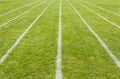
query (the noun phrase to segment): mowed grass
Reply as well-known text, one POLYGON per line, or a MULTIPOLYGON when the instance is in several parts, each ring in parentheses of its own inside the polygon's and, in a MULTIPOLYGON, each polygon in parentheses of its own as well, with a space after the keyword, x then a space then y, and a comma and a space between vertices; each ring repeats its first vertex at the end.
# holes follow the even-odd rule
MULTIPOLYGON (((120 52, 119 48, 120 46, 119 42, 120 42, 119 38, 120 34, 120 28, 118 28, 115 26, 109 23, 98 16, 96 15, 92 12, 85 8, 82 9, 84 9, 84 13, 83 16, 85 19, 92 27, 95 31, 95 32, 99 34, 100 36, 105 42, 108 46, 113 52, 117 57, 119 59, 120 59, 119 56, 120 58, 120 53, 118 52, 120 52), (86 16, 85 14, 90 14, 86 16), (94 19, 95 17, 95 21, 93 21, 94 19)), ((118 25, 120 25, 120 21, 118 16, 105 12, 103 10, 99 10, 99 8, 97 11, 94 9, 90 7, 84 3, 81 4, 83 4, 90 8, 101 15, 109 20, 114 23, 118 25)), ((81 10, 81 14, 83 13, 81 10)), ((79 3, 78 6, 80 6, 79 3)))
MULTIPOLYGON (((120 60, 120 29, 104 20, 87 9, 83 7, 79 4, 79 2, 88 7, 99 14, 118 25, 120 25, 120 22, 119 17, 113 14, 104 11, 88 4, 83 0, 61 0, 62 2, 62 38, 62 64, 61 62, 62 70, 62 79, 119 79, 120 77, 120 70, 114 62, 109 56, 105 50, 99 42, 95 37, 89 30, 84 23, 80 18, 75 12, 70 5, 69 2, 71 2, 76 9, 82 16, 91 27, 99 36, 105 43, 108 47, 111 50, 118 60, 120 60)), ((57 55, 58 43, 59 10, 60 0, 54 0, 54 1, 45 12, 27 33, 24 37, 2 64, 0 64, 0 79, 55 79, 56 73, 56 63, 57 55)), ((9 50, 20 36, 29 26, 36 18, 48 5, 53 0, 46 0, 44 3, 22 16, 15 20, 2 27, 0 27, 0 58, 9 50)), ((33 2, 36 2, 33 0, 23 0, 25 1, 17 0, 0 0, 0 15, 23 5, 33 2)), ((100 1, 92 0, 86 0, 89 2, 107 9, 117 13, 120 14, 119 2, 120 2, 119 0, 110 1, 108 0, 98 0, 100 1)), ((34 4, 20 9, 5 16, 0 17, 0 25, 6 22, 22 13, 27 10, 35 6, 44 1, 45 0, 35 0, 40 2, 34 4)))
POLYGON ((0 11, 1 14, 9 11, 16 8, 33 2, 35 1, 31 0, 27 0, 23 1, 19 0, 0 0, 0 8, 1 6, 0 11), (8 4, 9 4, 9 5, 8 6, 8 4))
MULTIPOLYGON (((15 79, 54 79, 55 73, 55 63, 56 57, 57 41, 57 37, 58 15, 58 11, 59 11, 57 7, 54 6, 59 5, 59 2, 57 1, 53 2, 58 4, 52 4, 45 13, 37 22, 34 26, 24 38, 18 46, 12 52, 12 53, 3 64, 1 64, 0 74, 0 78, 5 79, 10 79, 8 78, 15 79), (57 12, 54 12, 55 11, 57 12), (8 76, 5 76, 6 75, 8 76)), ((6 53, 7 50, 13 45, 15 41, 20 35, 32 22, 43 10, 51 1, 47 1, 46 3, 41 6, 40 6, 24 16, 15 21, 10 23, 8 26, 1 28, 1 32, 2 40, 1 45, 2 43, 4 44, 0 46, 3 47, 3 49, 1 53, 1 56, 6 53), (7 46, 5 45, 6 43, 7 45, 7 46)))
MULTIPOLYGON (((118 69, 114 64, 103 48, 90 31, 86 27, 81 20, 76 14, 73 10, 69 5, 63 4, 63 25, 63 63, 63 74, 64 79, 115 79, 113 78, 119 79, 120 75, 119 76, 119 71, 118 69)), ((71 0, 71 1, 79 12, 92 27, 96 32, 96 33, 100 34, 101 38, 108 40, 104 42, 108 42, 109 38, 109 36, 112 37, 112 35, 106 35, 107 34, 103 32, 113 33, 109 31, 110 28, 109 27, 105 27, 107 23, 104 20, 100 19, 91 12, 85 9, 73 1, 71 0), (107 36, 106 38, 105 35, 107 36), (104 35, 104 38, 103 36, 104 35)), ((111 30, 112 28, 113 31, 120 30, 119 29, 111 25, 111 30)), ((111 39, 109 42, 109 44, 110 44, 112 40, 113 42, 115 41, 111 39)), ((112 50, 112 46, 115 45, 112 43, 113 45, 110 45, 112 50)), ((118 47, 118 48, 120 47, 119 44, 115 44, 119 46, 118 47)), ((115 32, 118 33, 119 33, 119 31, 115 32)), ((68 3, 66 2, 64 1, 64 3, 68 3)), ((118 57, 118 54, 117 55, 118 57)))

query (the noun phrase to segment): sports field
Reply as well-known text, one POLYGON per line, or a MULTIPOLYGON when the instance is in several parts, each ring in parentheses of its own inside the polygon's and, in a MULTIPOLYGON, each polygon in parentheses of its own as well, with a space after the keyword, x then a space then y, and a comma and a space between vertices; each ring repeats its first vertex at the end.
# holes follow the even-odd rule
POLYGON ((0 0, 0 79, 120 79, 120 0, 0 0))

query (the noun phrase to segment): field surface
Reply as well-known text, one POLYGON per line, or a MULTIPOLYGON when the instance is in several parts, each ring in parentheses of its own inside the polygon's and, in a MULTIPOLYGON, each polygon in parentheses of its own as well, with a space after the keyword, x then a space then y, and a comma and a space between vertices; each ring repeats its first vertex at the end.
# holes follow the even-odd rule
POLYGON ((0 0, 0 79, 120 79, 120 0, 0 0))

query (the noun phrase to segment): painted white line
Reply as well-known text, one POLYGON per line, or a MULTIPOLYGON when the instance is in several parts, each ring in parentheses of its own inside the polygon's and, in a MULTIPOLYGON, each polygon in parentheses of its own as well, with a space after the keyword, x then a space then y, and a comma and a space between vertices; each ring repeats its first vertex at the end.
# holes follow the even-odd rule
POLYGON ((0 14, 0 17, 4 16, 11 13, 16 11, 25 7, 30 6, 36 3, 40 2, 41 1, 36 1, 31 3, 30 3, 19 7, 14 9, 2 14, 0 14))
POLYGON ((108 10, 102 7, 96 5, 89 2, 85 1, 88 5, 89 4, 94 7, 98 8, 107 12, 113 14, 117 16, 120 16, 120 14, 115 13, 115 12, 108 10))
POLYGON ((48 4, 48 5, 37 17, 28 27, 20 36, 11 47, 1 58, 0 60, 0 64, 2 64, 6 59, 9 55, 20 42, 24 37, 27 33, 33 26, 39 19, 41 16, 42 18, 42 16, 53 2, 53 1, 48 4))
POLYGON ((44 3, 45 1, 35 6, 30 9, 29 9, 26 11, 25 11, 19 15, 15 17, 14 17, 8 21, 0 25, 0 27, 2 27, 8 24, 12 21, 13 21, 26 14, 32 10, 33 9, 34 9, 44 3))
POLYGON ((89 8, 81 3, 77 1, 77 3, 84 7, 85 8, 89 10, 104 20, 113 25, 117 27, 118 28, 120 28, 120 26, 114 23, 101 15, 93 10, 89 8))
POLYGON ((97 39, 105 50, 106 50, 107 53, 117 66, 119 69, 120 67, 120 62, 112 52, 107 46, 104 42, 98 35, 91 27, 85 20, 81 15, 75 8, 71 3, 72 2, 69 2, 71 6, 76 13, 80 18, 89 30, 97 39))
POLYGON ((58 43, 57 54, 56 67, 56 79, 62 79, 62 70, 61 72, 62 66, 61 65, 62 59, 61 54, 62 56, 62 1, 60 0, 59 11, 59 21, 58 34, 58 43))

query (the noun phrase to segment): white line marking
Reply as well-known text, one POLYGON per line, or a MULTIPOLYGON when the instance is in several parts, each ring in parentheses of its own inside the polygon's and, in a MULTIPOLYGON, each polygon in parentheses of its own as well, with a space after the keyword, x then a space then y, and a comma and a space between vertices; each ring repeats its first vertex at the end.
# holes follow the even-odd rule
POLYGON ((107 53, 111 58, 117 66, 119 69, 120 67, 120 62, 112 52, 107 46, 104 42, 98 35, 91 27, 85 20, 81 15, 75 8, 72 4, 73 3, 69 2, 71 6, 76 13, 80 18, 89 30, 97 39, 105 50, 106 50, 107 53))
POLYGON ((11 47, 1 58, 0 60, 0 64, 2 64, 6 59, 9 55, 20 42, 24 37, 27 33, 33 26, 39 19, 46 11, 53 2, 53 1, 48 4, 48 5, 38 16, 28 27, 20 36, 11 47))
POLYGON ((0 17, 4 16, 11 13, 23 8, 31 5, 39 2, 40 1, 36 1, 31 3, 30 3, 19 7, 14 9, 2 14, 0 14, 0 17))
POLYGON ((6 25, 12 21, 13 21, 24 15, 29 12, 33 9, 34 9, 44 3, 44 2, 41 3, 35 6, 30 9, 29 9, 26 11, 25 11, 17 16, 15 17, 14 17, 8 21, 0 25, 0 27, 2 27, 6 25))
POLYGON ((85 1, 86 3, 90 4, 90 5, 100 9, 112 14, 117 15, 115 16, 120 16, 120 14, 118 14, 112 11, 106 9, 102 7, 96 5, 89 2, 85 1))
POLYGON ((77 1, 77 3, 84 7, 85 8, 89 10, 104 20, 113 25, 117 27, 118 28, 120 28, 120 26, 114 23, 101 15, 93 10, 89 8, 81 3, 77 1))
POLYGON ((61 54, 62 56, 62 5, 61 0, 60 0, 59 11, 59 21, 58 34, 58 42, 57 55, 56 66, 57 64, 56 71, 56 79, 62 79, 62 71, 61 70, 62 66, 61 65, 62 59, 61 54))

